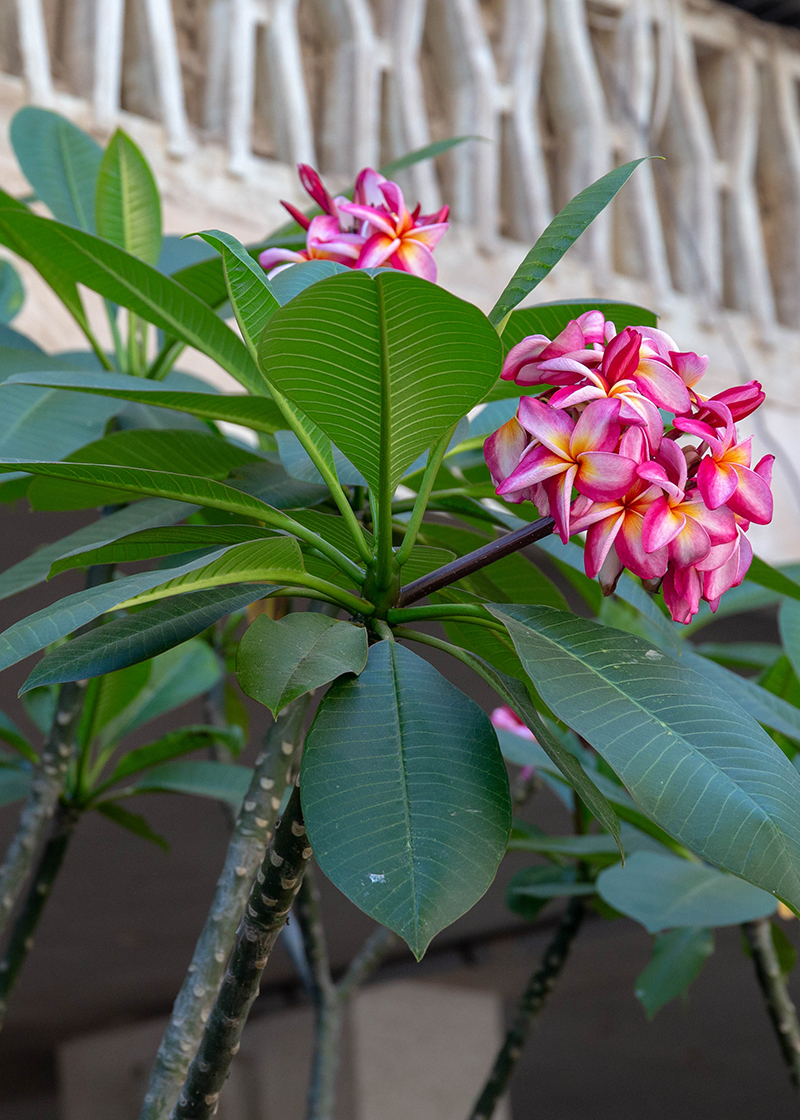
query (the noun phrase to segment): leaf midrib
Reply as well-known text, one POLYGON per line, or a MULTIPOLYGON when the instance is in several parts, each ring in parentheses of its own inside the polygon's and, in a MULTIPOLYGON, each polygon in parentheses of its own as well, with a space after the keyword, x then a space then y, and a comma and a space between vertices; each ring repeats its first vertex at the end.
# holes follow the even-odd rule
POLYGON ((415 946, 419 946, 420 936, 420 906, 413 843, 412 812, 408 788, 408 769, 407 765, 401 701, 401 690, 394 641, 390 639, 388 653, 390 663, 395 701, 394 710, 399 750, 399 761, 402 779, 402 802, 406 828, 406 846, 408 855, 409 875, 413 904, 413 915, 415 946))

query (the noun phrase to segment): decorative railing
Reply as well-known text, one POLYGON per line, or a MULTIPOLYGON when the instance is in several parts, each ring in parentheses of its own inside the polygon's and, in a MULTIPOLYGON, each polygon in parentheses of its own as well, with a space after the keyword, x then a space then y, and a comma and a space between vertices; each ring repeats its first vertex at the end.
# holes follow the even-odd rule
POLYGON ((615 216, 593 229, 584 251, 597 268, 646 279, 658 295, 671 289, 714 297, 726 307, 748 312, 767 330, 774 321, 795 327, 800 308, 800 37, 705 0, 307 0, 136 0, 0 0, 0 68, 24 75, 31 101, 48 106, 60 88, 90 100, 95 127, 107 131, 123 108, 162 121, 170 154, 186 158, 204 140, 225 138, 231 173, 248 177, 260 156, 287 162, 306 161, 343 176, 447 135, 473 133, 485 138, 409 172, 415 192, 432 208, 446 194, 456 219, 475 228, 483 248, 491 251, 500 235, 530 242, 562 202, 615 163, 649 152, 668 155, 668 166, 641 169, 618 204, 615 216))

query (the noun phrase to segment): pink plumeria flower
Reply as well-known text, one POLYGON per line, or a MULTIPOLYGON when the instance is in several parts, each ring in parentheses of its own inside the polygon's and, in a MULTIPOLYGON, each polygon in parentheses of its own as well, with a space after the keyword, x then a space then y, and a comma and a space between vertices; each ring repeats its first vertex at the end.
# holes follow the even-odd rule
POLYGON ((571 528, 574 533, 587 529, 584 562, 586 574, 594 579, 601 571, 611 551, 614 547, 620 566, 627 568, 640 577, 647 580, 662 578, 667 569, 668 552, 665 546, 648 553, 644 547, 642 537, 644 518, 653 503, 662 496, 661 488, 638 478, 626 493, 614 501, 604 502, 583 502, 579 498, 573 507, 571 518, 571 528))
POLYGON ((640 478, 660 486, 664 493, 651 504, 644 518, 642 529, 642 540, 645 551, 651 553, 666 546, 672 563, 677 569, 695 565, 709 554, 711 546, 732 542, 737 534, 733 513, 726 507, 710 510, 697 491, 686 495, 687 469, 684 454, 673 440, 664 439, 659 454, 659 462, 651 461, 637 467, 640 478))
MULTIPOLYGON (((340 210, 364 222, 361 232, 366 238, 357 263, 358 268, 380 267, 388 264, 393 267, 435 282, 437 275, 436 265, 431 251, 449 227, 447 220, 420 222, 418 213, 413 214, 408 211, 400 187, 394 183, 386 181, 376 184, 385 202, 380 206, 346 202, 340 203, 340 210)), ((446 209, 435 217, 447 216, 446 209)))
MULTIPOLYGON (((709 404, 720 403, 727 406, 734 422, 742 419, 753 413, 763 402, 766 396, 760 383, 755 379, 743 385, 732 387, 724 390, 707 399, 709 404)), ((698 408, 694 418, 698 420, 708 422, 713 424, 715 417, 712 409, 705 407, 706 398, 698 397, 698 408)))
POLYGON ((532 732, 527 726, 509 706, 504 705, 494 709, 489 716, 493 726, 498 729, 507 731, 529 741, 536 741, 532 732))
POLYGON ((570 537, 570 506, 573 485, 585 496, 594 501, 609 501, 622 496, 632 484, 636 476, 637 462, 615 453, 620 437, 619 415, 620 405, 616 400, 607 399, 590 402, 576 423, 564 410, 554 409, 533 397, 521 399, 518 415, 521 424, 537 441, 523 457, 518 467, 497 489, 499 496, 547 481, 550 512, 565 544, 570 537))
POLYGON ((705 422, 689 418, 677 418, 674 425, 680 430, 699 437, 708 445, 709 453, 701 459, 697 473, 697 485, 706 505, 713 510, 725 505, 735 513, 748 520, 761 524, 768 524, 773 515, 773 500, 769 485, 755 470, 750 469, 751 455, 751 438, 737 443, 737 434, 729 408, 721 401, 707 401, 704 411, 716 417, 716 428, 705 422), (724 432, 720 435, 718 429, 723 424, 724 432))
POLYGON ((504 362, 501 374, 503 380, 512 380, 521 385, 544 383, 559 385, 574 384, 576 377, 585 376, 587 366, 598 364, 602 361, 604 347, 606 340, 606 323, 601 311, 590 311, 571 321, 553 341, 542 335, 530 335, 511 349, 504 362), (553 364, 558 360, 563 360, 563 367, 553 364))
MULTIPOLYGON (((525 450, 529 443, 529 435, 514 416, 484 441, 484 456, 494 484, 496 488, 508 478, 516 469, 525 450)), ((526 487, 518 492, 510 492, 505 495, 506 501, 517 504, 529 499, 530 489, 526 487)))
POLYGON ((309 222, 305 250, 297 251, 280 248, 271 248, 263 251, 259 256, 259 263, 268 273, 269 278, 293 264, 315 259, 328 260, 351 266, 355 266, 363 244, 362 238, 355 234, 341 232, 338 220, 331 215, 318 215, 309 222))

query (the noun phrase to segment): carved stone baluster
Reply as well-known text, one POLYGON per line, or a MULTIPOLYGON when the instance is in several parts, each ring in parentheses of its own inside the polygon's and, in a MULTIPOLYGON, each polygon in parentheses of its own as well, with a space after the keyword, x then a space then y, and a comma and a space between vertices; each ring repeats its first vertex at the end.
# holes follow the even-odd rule
MULTIPOLYGON (((385 0, 382 6, 380 26, 381 39, 390 56, 385 77, 385 100, 383 108, 382 139, 388 150, 385 154, 391 159, 426 146, 432 142, 419 59, 426 9, 426 0, 385 0)), ((432 211, 441 207, 442 199, 434 161, 427 161, 413 165, 401 174, 410 186, 409 198, 422 200, 425 209, 432 211)))
POLYGON ((508 93, 507 121, 503 130, 503 178, 504 206, 509 235, 531 243, 546 226, 552 217, 549 183, 538 118, 538 99, 540 90, 542 57, 545 42, 546 16, 543 0, 507 0, 500 52, 503 79, 508 93))
POLYGON ((17 11, 20 45, 23 63, 23 71, 31 101, 41 106, 48 106, 53 104, 53 91, 49 49, 41 0, 17 0, 17 11))
MULTIPOLYGON (((550 0, 547 42, 544 67, 544 90, 556 143, 557 207, 561 207, 571 198, 610 169, 612 162, 609 117, 591 44, 583 0, 550 0)), ((610 267, 610 227, 607 214, 602 214, 575 246, 578 255, 591 260, 598 277, 607 277, 610 267)))
POLYGON ((109 130, 114 127, 119 114, 120 104, 124 20, 124 0, 105 0, 96 7, 96 35, 95 42, 93 112, 96 125, 103 130, 109 130))
POLYGON ((229 169, 233 175, 245 175, 252 162, 252 139, 253 103, 255 80, 255 51, 256 11, 252 0, 231 0, 230 9, 229 40, 229 94, 228 127, 229 169))
POLYGON ((316 164, 316 157, 313 124, 303 69, 301 45, 297 19, 297 0, 273 0, 270 19, 266 29, 266 40, 272 110, 272 125, 277 147, 278 158, 293 165, 300 163, 316 164))
POLYGON ((167 136, 169 153, 174 156, 185 156, 193 147, 187 119, 177 39, 170 0, 145 0, 151 49, 154 59, 161 113, 167 136))
POLYGON ((768 268, 754 179, 757 153, 759 110, 759 84, 756 60, 743 43, 739 49, 726 54, 719 76, 717 133, 722 157, 727 162, 728 174, 723 203, 726 218, 724 251, 725 265, 725 304, 739 310, 751 312, 767 330, 775 322, 775 304, 768 268))
MULTIPOLYGON (((633 4, 621 15, 616 40, 614 73, 617 93, 612 102, 619 140, 619 162, 625 162, 655 153, 656 149, 651 130, 655 97, 656 63, 652 17, 646 5, 633 4)), ((623 272, 650 280, 658 299, 671 289, 669 266, 653 176, 662 171, 647 163, 638 168, 615 203, 619 220, 616 229, 616 257, 623 272)))
POLYGON ((329 81, 326 88, 321 141, 321 151, 324 169, 351 176, 363 166, 373 166, 379 162, 380 100, 380 80, 383 61, 383 53, 376 35, 369 6, 367 0, 317 0, 315 11, 322 27, 332 56, 329 81))
POLYGON ((668 248, 676 286, 688 293, 707 293, 712 302, 716 301, 721 285, 721 244, 716 152, 712 132, 699 81, 693 42, 686 28, 681 9, 674 2, 669 8, 670 31, 674 50, 673 88, 660 148, 666 156, 670 187, 667 193, 667 206, 671 209, 668 248))

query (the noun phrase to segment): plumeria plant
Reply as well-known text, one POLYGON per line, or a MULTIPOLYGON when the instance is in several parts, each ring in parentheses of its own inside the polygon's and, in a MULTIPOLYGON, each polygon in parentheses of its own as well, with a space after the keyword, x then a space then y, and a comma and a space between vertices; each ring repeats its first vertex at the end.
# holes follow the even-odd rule
MULTIPOLYGON (((141 1120, 209 1117, 215 1109, 272 948, 293 908, 303 937, 284 932, 316 1002, 318 1031, 308 1117, 333 1117, 342 1007, 353 989, 402 938, 416 955, 486 892, 508 847, 535 855, 510 886, 510 907, 530 920, 553 898, 570 899, 553 943, 535 971, 472 1115, 491 1117, 531 1025, 563 965, 588 905, 634 918, 659 935, 640 995, 649 1013, 682 991, 710 952, 713 927, 742 922, 791 1075, 800 1081, 800 1037, 780 965, 787 954, 770 916, 800 910, 800 683, 800 584, 752 555, 746 530, 771 519, 770 456, 756 462, 735 426, 765 399, 757 382, 705 398, 697 386, 708 362, 662 332, 652 311, 599 299, 518 307, 635 171, 638 160, 613 170, 566 205, 525 258, 488 315, 437 285, 433 250, 447 229, 447 207, 427 216, 409 207, 392 176, 460 141, 435 144, 381 170, 363 169, 350 192, 334 198, 310 166, 299 173, 319 211, 287 207, 294 221, 254 247, 214 229, 185 240, 163 238, 158 190, 141 151, 120 131, 105 149, 56 114, 25 108, 12 124, 12 141, 40 208, 0 193, 0 243, 38 270, 87 336, 88 353, 48 354, 9 325, 0 326, 0 497, 45 509, 98 509, 97 520, 0 574, 0 596, 72 569, 86 570, 88 583, 0 634, 0 669, 43 651, 21 691, 51 699, 40 749, 7 725, 0 788, 26 800, 0 878, 0 922, 17 976, 31 939, 31 900, 64 813, 96 807, 130 826, 118 804, 134 764, 107 729, 135 700, 134 683, 183 649, 210 649, 227 675, 198 683, 209 718, 136 756, 137 786, 224 797, 238 805, 214 901, 160 1048, 141 1120), (337 985, 330 977, 312 863, 379 927, 337 985), (736 648, 695 640, 714 616, 779 603, 782 645, 736 648), (247 733, 236 686, 272 714, 263 748, 251 770, 219 755, 247 733), (499 700, 493 718, 431 665, 430 648, 489 685, 499 700), (201 351, 240 383, 241 393, 222 393, 175 367, 186 346, 201 351), (543 787, 565 805, 565 835, 547 836, 530 823, 543 787), (104 297, 110 345, 102 343, 86 313, 78 284, 104 297), (177 757, 216 736, 216 760, 177 757)), ((11 277, 6 319, 20 302, 11 277)))

